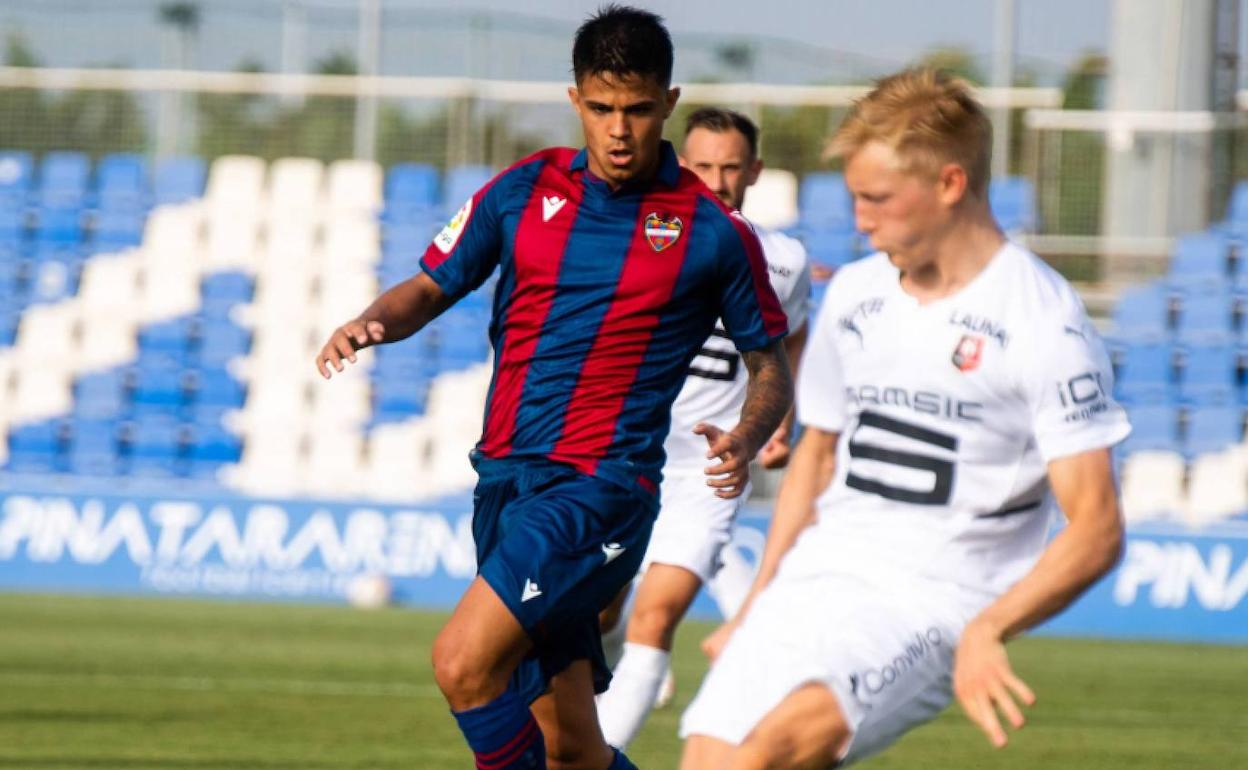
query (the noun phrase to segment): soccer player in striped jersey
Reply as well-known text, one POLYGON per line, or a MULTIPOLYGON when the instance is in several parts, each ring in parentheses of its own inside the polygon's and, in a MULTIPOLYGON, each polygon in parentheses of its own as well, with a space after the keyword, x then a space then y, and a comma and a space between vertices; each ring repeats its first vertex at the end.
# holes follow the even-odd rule
MULTIPOLYGON (((672 409, 672 428, 666 442, 662 505, 631 601, 616 601, 623 606, 622 618, 604 611, 603 633, 620 624, 606 638, 622 648, 610 689, 597 700, 605 738, 613 745, 626 747, 638 733, 670 673, 669 658, 675 629, 703 584, 707 584, 726 619, 734 616, 754 577, 745 560, 726 550, 731 539, 734 520, 746 494, 725 497, 706 487, 704 473, 706 441, 696 432, 702 424, 728 428, 737 420, 745 396, 746 378, 737 350, 723 328, 718 326, 690 367, 689 375, 672 409)), ((756 181, 764 165, 758 154, 758 129, 746 116, 730 110, 710 107, 697 110, 687 118, 681 163, 695 172, 727 207, 740 210, 748 187, 756 181)), ((791 363, 800 358, 810 296, 810 266, 801 243, 779 232, 756 228, 767 261, 769 278, 786 314, 790 333, 784 342, 791 363)), ((758 455, 765 467, 782 467, 788 461, 790 418, 785 422, 758 455)))
POLYGON ((836 271, 811 329, 799 372, 797 412, 804 429, 779 493, 755 587, 735 619, 715 635, 713 666, 682 719, 683 770, 822 770, 868 757, 939 713, 956 695, 966 714, 998 748, 1008 741, 1002 721, 1018 729, 1035 695, 1010 667, 1005 642, 1064 608, 1117 561, 1124 535, 1109 449, 1130 432, 1124 411, 1113 399, 1109 360, 1075 290, 1036 256, 1004 238, 987 204, 992 126, 964 83, 927 69, 889 76, 856 104, 832 140, 855 201, 856 223, 878 252, 836 271), (1059 508, 1068 523, 1051 541, 1046 536, 1059 508))
POLYGON ((421 261, 423 272, 384 293, 358 317, 336 330, 316 358, 326 378, 364 346, 405 339, 499 270, 489 334, 496 354, 481 438, 472 456, 480 478, 475 492, 473 530, 479 571, 433 644, 434 674, 481 770, 549 767, 570 770, 620 770, 634 766, 603 740, 593 700, 608 684, 596 615, 638 571, 657 509, 670 409, 692 360, 720 317, 751 377, 738 424, 712 434, 710 484, 733 493, 745 485, 749 460, 774 432, 791 405, 791 382, 781 342, 788 329, 753 229, 714 197, 692 172, 683 169, 660 133, 680 94, 671 85, 671 40, 657 15, 610 4, 581 26, 572 49, 575 85, 568 94, 585 132, 585 148, 543 150, 511 166, 472 196, 433 241, 421 261))

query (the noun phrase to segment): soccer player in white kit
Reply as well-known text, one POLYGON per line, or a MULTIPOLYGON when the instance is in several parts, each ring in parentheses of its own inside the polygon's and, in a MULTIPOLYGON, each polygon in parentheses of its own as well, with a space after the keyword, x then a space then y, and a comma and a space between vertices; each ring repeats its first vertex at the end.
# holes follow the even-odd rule
MULTIPOLYGON (((742 557, 726 552, 737 512, 748 495, 748 483, 721 489, 708 487, 706 473, 708 432, 736 424, 745 398, 747 376, 741 357, 728 335, 718 326, 693 362, 687 379, 672 408, 672 423, 665 445, 666 458, 659 511, 642 567, 642 577, 620 619, 605 612, 604 627, 626 622, 622 655, 614 668, 611 687, 597 699, 599 717, 607 743, 625 749, 642 726, 669 671, 669 659, 674 631, 703 584, 708 584, 726 618, 733 615, 748 592, 754 574, 742 557)), ((693 170, 724 204, 739 211, 747 188, 757 180, 763 164, 758 155, 758 128, 744 115, 721 108, 702 108, 689 115, 680 163, 693 170)), ((805 250, 798 241, 780 233, 755 226, 768 267, 770 281, 786 313, 790 331, 784 344, 792 366, 800 358, 809 306, 810 270, 805 250)), ((758 455, 765 467, 782 467, 788 460, 792 413, 758 455)))
POLYGON ((804 430, 781 488, 756 584, 738 616, 714 634, 712 668, 682 719, 683 770, 832 767, 879 752, 906 731, 936 716, 955 694, 968 716, 998 748, 1007 742, 1001 718, 1017 729, 1035 696, 1010 668, 1004 642, 1064 608, 1116 563, 1123 532, 1109 449, 1130 431, 1123 411, 1112 399, 1111 371, 1105 350, 1074 290, 1036 256, 1003 238, 987 203, 991 125, 963 82, 929 70, 911 70, 886 78, 856 104, 832 140, 831 151, 843 158, 858 225, 879 252, 835 274, 810 334, 799 376, 797 410, 804 430), (1068 523, 1046 546, 1051 519, 1059 507, 1068 523))

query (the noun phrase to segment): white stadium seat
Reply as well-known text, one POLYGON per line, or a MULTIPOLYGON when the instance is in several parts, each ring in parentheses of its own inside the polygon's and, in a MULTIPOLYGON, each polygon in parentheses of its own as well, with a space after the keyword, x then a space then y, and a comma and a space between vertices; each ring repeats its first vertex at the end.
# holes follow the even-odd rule
POLYGON ((799 217, 798 208, 798 179, 793 173, 785 170, 764 169, 755 184, 747 189, 741 213, 752 222, 764 227, 775 229, 787 228, 797 223, 799 217))
POLYGON ((73 400, 70 375, 66 372, 58 369, 25 366, 15 371, 15 381, 13 405, 10 417, 13 424, 39 421, 67 413, 71 408, 73 400))
POLYGON ((1193 523, 1203 523, 1233 516, 1248 509, 1248 467, 1240 450, 1234 448, 1226 451, 1201 455, 1194 460, 1191 469, 1188 498, 1184 513, 1187 520, 1193 523))
POLYGON ((265 161, 257 157, 236 155, 219 157, 213 162, 209 176, 205 196, 211 208, 215 210, 224 210, 242 209, 258 212, 262 201, 265 173, 265 161))
POLYGON ((1185 463, 1182 454, 1166 451, 1149 451, 1136 453, 1127 457, 1123 466, 1121 484, 1121 495, 1124 514, 1128 521, 1137 521, 1170 517, 1181 514, 1185 505, 1184 487, 1185 463))
POLYGON ((114 315, 101 314, 90 316, 90 322, 82 325, 81 350, 75 362, 75 371, 79 373, 119 366, 135 358, 138 353, 136 330, 135 324, 126 315, 114 315))
POLYGON ((342 212, 371 215, 380 211, 382 207, 382 193, 383 175, 380 166, 373 161, 357 160, 341 160, 331 163, 328 172, 328 190, 327 197, 331 215, 342 212))
POLYGON ((81 278, 78 296, 82 304, 84 317, 91 319, 106 317, 133 317, 135 313, 135 301, 139 293, 140 257, 138 252, 132 251, 123 254, 93 257, 85 263, 81 278))
POLYGON ((310 158, 287 157, 276 160, 270 168, 270 186, 268 198, 268 216, 273 219, 305 219, 318 216, 323 203, 322 186, 325 168, 321 161, 310 158))

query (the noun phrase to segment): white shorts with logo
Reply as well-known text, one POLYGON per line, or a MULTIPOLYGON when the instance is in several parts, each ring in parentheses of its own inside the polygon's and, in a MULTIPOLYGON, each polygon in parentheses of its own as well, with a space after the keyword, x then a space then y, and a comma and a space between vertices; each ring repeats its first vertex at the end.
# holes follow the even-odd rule
POLYGON ((935 717, 952 699, 952 664, 956 642, 970 614, 957 602, 925 592, 922 583, 886 588, 846 575, 814 575, 785 579, 783 569, 775 582, 760 595, 708 673, 698 693, 682 717, 680 737, 700 734, 737 744, 791 692, 808 683, 823 683, 834 694, 853 733, 843 764, 881 751, 910 729, 935 717))
POLYGON ((667 473, 661 487, 661 506, 642 565, 642 571, 653 562, 681 567, 695 573, 705 584, 719 570, 721 552, 731 539, 733 523, 740 508, 749 495, 749 487, 737 498, 725 500, 715 496, 713 488, 707 486, 705 474, 699 472, 667 473))

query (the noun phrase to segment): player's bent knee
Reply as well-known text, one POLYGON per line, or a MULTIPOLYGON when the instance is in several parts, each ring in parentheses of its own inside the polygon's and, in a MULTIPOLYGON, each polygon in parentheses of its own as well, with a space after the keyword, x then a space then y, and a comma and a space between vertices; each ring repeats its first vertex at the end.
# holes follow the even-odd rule
POLYGON ((651 606, 635 608, 629 623, 628 634, 629 641, 670 650, 675 630, 683 615, 683 607, 666 604, 656 604, 651 606))
POLYGON ((832 692, 824 685, 811 683, 797 689, 763 719, 745 739, 735 754, 729 767, 754 770, 825 770, 835 765, 844 752, 852 733, 832 692))
POLYGON ((432 657, 435 681, 453 709, 461 710, 485 704, 501 693, 507 684, 486 667, 471 659, 463 650, 445 642, 440 637, 435 642, 432 657))

